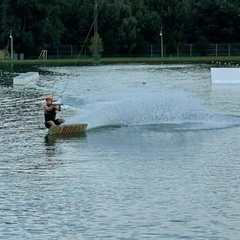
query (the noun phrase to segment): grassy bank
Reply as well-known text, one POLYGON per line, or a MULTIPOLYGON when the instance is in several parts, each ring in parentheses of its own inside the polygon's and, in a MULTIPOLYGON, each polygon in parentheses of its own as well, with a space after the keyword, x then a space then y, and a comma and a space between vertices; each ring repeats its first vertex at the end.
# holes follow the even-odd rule
POLYGON ((157 57, 131 57, 127 58, 123 57, 115 58, 102 58, 95 60, 91 58, 77 58, 68 59, 70 58, 63 59, 33 60, 13 60, 15 61, 7 60, 0 60, 0 64, 17 64, 22 65, 26 64, 33 65, 85 65, 108 64, 120 64, 120 63, 124 64, 139 63, 151 64, 172 63, 179 63, 177 64, 186 63, 223 63, 221 64, 228 63, 240 63, 240 56, 225 56, 221 57, 209 56, 207 57, 163 57, 165 58, 157 57))

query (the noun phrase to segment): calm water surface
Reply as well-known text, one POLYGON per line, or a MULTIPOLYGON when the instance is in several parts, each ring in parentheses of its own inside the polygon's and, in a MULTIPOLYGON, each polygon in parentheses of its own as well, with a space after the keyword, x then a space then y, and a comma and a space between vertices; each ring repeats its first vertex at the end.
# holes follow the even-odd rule
POLYGON ((1 121, 0 134, 0 152, 1 156, 0 175, 0 239, 50 239, 87 239, 127 239, 131 240, 150 239, 239 240, 240 220, 240 155, 239 151, 240 139, 240 116, 239 111, 240 85, 211 85, 210 65, 110 65, 105 66, 71 67, 43 67, 30 69, 41 72, 39 81, 23 88, 12 87, 12 76, 27 69, 0 69, 0 114, 1 121), (60 116, 65 118, 67 123, 78 123, 85 122, 89 124, 86 134, 49 137, 43 123, 42 101, 46 94, 53 94, 54 98, 64 104, 60 116))

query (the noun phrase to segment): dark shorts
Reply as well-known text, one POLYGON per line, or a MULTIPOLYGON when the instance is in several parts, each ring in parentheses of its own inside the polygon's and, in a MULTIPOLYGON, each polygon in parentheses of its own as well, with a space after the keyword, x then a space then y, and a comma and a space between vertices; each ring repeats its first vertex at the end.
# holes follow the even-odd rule
MULTIPOLYGON (((56 124, 54 125, 60 125, 59 121, 57 120, 59 119, 56 119, 52 121, 56 124)), ((46 128, 50 128, 52 126, 46 122, 45 123, 46 128)))

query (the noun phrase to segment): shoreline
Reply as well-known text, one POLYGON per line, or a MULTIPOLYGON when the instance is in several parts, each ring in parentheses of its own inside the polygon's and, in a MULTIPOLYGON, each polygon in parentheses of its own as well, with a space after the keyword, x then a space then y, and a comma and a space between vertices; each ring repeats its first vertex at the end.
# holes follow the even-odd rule
POLYGON ((105 57, 97 59, 82 57, 74 59, 75 58, 54 59, 40 60, 36 59, 28 60, 0 60, 0 65, 7 65, 11 64, 16 65, 79 65, 90 65, 111 64, 135 64, 139 63, 144 64, 165 64, 163 63, 171 64, 175 64, 177 63, 182 64, 186 63, 193 64, 205 63, 208 64, 213 63, 221 65, 222 64, 229 64, 233 63, 237 64, 240 63, 240 56, 210 56, 205 57, 163 57, 165 58, 157 57, 108 57, 110 58, 105 57))

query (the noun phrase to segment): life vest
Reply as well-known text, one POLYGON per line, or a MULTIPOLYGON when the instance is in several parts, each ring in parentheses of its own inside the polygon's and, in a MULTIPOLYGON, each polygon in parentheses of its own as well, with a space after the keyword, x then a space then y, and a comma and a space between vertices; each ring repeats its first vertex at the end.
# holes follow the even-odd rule
POLYGON ((46 111, 46 109, 44 112, 45 122, 52 120, 55 120, 56 116, 56 110, 54 109, 50 111, 46 111))

